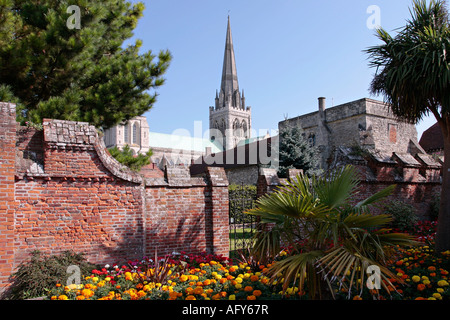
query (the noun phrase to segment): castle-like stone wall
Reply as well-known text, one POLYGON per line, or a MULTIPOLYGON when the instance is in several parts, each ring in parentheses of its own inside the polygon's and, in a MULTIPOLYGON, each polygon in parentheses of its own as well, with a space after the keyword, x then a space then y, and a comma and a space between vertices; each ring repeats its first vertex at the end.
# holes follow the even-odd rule
POLYGON ((384 152, 413 153, 425 153, 418 143, 415 125, 398 119, 392 114, 387 105, 382 102, 365 98, 330 108, 325 108, 325 98, 319 98, 319 110, 315 112, 279 122, 279 129, 288 126, 297 126, 303 129, 306 137, 311 139, 320 150, 322 161, 322 168, 328 168, 329 159, 335 149, 342 146, 348 147, 353 146, 384 152))

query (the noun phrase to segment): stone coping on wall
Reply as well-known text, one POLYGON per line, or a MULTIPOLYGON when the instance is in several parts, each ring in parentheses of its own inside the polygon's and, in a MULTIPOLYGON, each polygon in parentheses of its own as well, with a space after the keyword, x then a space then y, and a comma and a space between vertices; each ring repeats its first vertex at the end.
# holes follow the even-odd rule
MULTIPOLYGON (((123 180, 151 187, 203 187, 209 183, 216 186, 228 186, 228 182, 223 168, 207 168, 207 174, 203 177, 191 177, 188 166, 166 166, 164 170, 164 177, 146 177, 142 174, 134 171, 119 162, 111 156, 104 142, 100 137, 95 127, 86 122, 80 122, 52 119, 43 119, 43 130, 44 148, 69 150, 76 151, 94 151, 106 169, 114 176, 123 180)), ((27 169, 25 173, 20 172, 16 174, 17 179, 21 179, 25 176, 29 179, 40 178, 49 179, 58 177, 49 174, 45 172, 45 167, 38 163, 29 163, 29 160, 26 164, 27 169)), ((24 168, 23 157, 19 151, 16 160, 18 168, 24 168)), ((13 111, 16 107, 12 105, 13 111)), ((82 171, 79 176, 83 176, 82 171)))

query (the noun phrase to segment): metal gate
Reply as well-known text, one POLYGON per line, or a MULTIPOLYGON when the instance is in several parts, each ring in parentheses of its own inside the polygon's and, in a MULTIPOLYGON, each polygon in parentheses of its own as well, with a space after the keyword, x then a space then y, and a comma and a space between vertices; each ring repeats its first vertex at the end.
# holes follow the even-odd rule
POLYGON ((245 251, 253 245, 252 240, 255 233, 257 225, 256 216, 250 215, 244 212, 254 207, 256 196, 256 186, 242 185, 231 185, 229 191, 229 221, 230 231, 229 235, 230 243, 230 256, 236 256, 239 251, 245 251))

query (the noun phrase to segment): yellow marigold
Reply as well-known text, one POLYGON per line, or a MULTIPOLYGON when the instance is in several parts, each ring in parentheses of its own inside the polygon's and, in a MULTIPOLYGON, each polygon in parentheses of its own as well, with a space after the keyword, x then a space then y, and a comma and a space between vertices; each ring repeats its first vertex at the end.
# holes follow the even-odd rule
POLYGON ((126 272, 125 275, 125 279, 129 281, 133 280, 132 274, 130 272, 126 272))
POLYGON ((419 282, 421 278, 419 276, 415 275, 411 278, 413 282, 419 282))
POLYGON ((183 276, 180 276, 179 280, 180 282, 184 282, 188 280, 188 277, 185 275, 181 275, 183 276))
POLYGON ((442 295, 439 293, 433 293, 433 295, 432 296, 437 299, 440 300, 442 300, 442 295))
POLYGON ((437 282, 438 286, 443 287, 443 286, 447 286, 450 284, 445 280, 441 280, 437 282))
POLYGON ((234 295, 230 295, 229 298, 229 300, 236 300, 236 296, 234 295))
POLYGON ((87 298, 89 298, 94 295, 94 292, 92 290, 88 289, 84 289, 81 291, 81 295, 82 295, 87 298))
POLYGON ((243 279, 240 277, 238 277, 235 279, 237 283, 242 283, 243 279))
POLYGON ((236 290, 237 289, 241 289, 242 288, 242 284, 238 283, 235 285, 236 290))

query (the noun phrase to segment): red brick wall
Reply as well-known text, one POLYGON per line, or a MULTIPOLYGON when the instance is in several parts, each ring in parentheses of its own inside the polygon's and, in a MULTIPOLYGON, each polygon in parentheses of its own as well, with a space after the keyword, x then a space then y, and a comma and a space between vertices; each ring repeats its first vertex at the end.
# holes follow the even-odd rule
MULTIPOLYGON (((430 205, 432 198, 435 194, 440 193, 441 187, 441 182, 435 177, 439 175, 439 170, 431 168, 427 168, 424 172, 424 176, 419 175, 419 168, 403 168, 400 166, 396 167, 391 165, 387 166, 378 166, 371 169, 366 166, 361 166, 355 165, 362 178, 359 185, 358 192, 355 197, 350 200, 354 203, 363 200, 389 186, 395 184, 396 187, 391 195, 384 200, 384 204, 388 201, 395 200, 401 201, 413 205, 416 213, 420 219, 429 219, 430 205), (363 178, 368 176, 367 172, 373 172, 375 177, 369 179, 363 178), (399 177, 399 172, 402 172, 402 178, 399 177)), ((284 179, 279 179, 276 175, 276 171, 269 169, 262 169, 257 184, 258 196, 268 193, 273 192, 278 186, 283 184, 284 179)), ((374 208, 373 213, 382 213, 382 211, 374 208)))
POLYGON ((110 156, 94 128, 85 123, 45 119, 43 123, 44 132, 16 126, 14 105, 0 103, 0 286, 6 286, 10 275, 20 263, 28 259, 31 251, 37 249, 50 254, 56 254, 67 249, 85 253, 87 259, 95 263, 113 263, 155 255, 155 249, 162 255, 176 251, 184 251, 192 253, 208 252, 227 256, 229 251, 228 234, 228 182, 223 168, 208 168, 204 178, 191 178, 186 167, 168 168, 164 175, 141 175, 121 165, 110 156))
POLYGON ((15 164, 16 123, 15 122, 15 106, 7 103, 0 103, 0 292, 6 286, 8 278, 14 265, 14 255, 15 251, 14 242, 14 220, 15 200, 14 187, 15 164))

